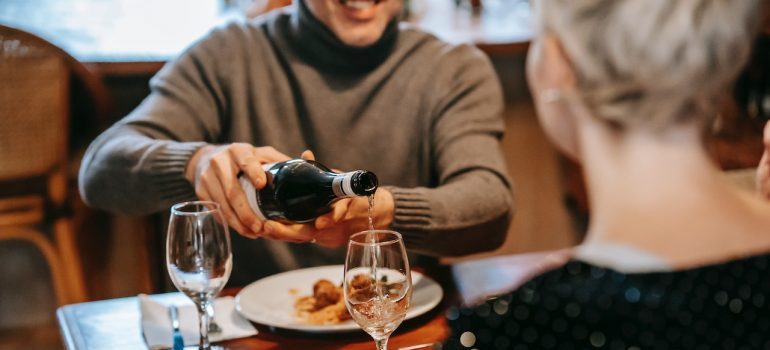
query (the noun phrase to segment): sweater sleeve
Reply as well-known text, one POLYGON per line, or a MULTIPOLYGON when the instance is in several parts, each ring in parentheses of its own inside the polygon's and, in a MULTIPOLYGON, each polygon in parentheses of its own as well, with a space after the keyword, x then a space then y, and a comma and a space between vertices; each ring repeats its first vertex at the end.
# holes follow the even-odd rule
POLYGON ((88 148, 80 168, 79 181, 81 195, 87 204, 101 209, 124 214, 145 214, 164 210, 174 203, 195 198, 193 186, 184 178, 184 171, 187 163, 196 150, 208 143, 217 142, 223 123, 221 119, 226 115, 222 79, 224 75, 218 57, 227 56, 223 52, 227 46, 221 33, 215 31, 188 49, 176 60, 169 63, 150 81, 151 93, 133 112, 100 135, 88 148))
POLYGON ((438 79, 429 99, 434 103, 430 137, 433 166, 438 185, 432 188, 423 187, 411 188, 390 188, 395 200, 395 215, 392 228, 402 233, 410 250, 433 256, 457 256, 495 249, 504 241, 513 210, 513 198, 504 160, 500 148, 500 142, 504 128, 501 114, 503 106, 500 84, 488 59, 479 51, 468 46, 458 46, 443 54, 442 64, 437 65, 445 79, 438 79))

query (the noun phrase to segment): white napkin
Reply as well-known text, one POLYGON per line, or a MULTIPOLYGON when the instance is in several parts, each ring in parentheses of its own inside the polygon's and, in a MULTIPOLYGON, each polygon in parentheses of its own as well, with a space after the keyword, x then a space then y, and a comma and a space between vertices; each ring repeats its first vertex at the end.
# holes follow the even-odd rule
MULTIPOLYGON (((145 340, 150 349, 170 349, 173 345, 173 334, 169 310, 166 304, 159 302, 141 293, 138 297, 141 316, 141 325, 145 340)), ((222 297, 214 300, 214 319, 222 329, 221 333, 209 334, 209 339, 213 342, 246 337, 257 334, 257 330, 235 310, 235 302, 233 297, 222 297)), ((186 303, 182 305, 177 305, 181 332, 184 339, 185 345, 196 345, 199 341, 198 314, 194 305, 186 303)))

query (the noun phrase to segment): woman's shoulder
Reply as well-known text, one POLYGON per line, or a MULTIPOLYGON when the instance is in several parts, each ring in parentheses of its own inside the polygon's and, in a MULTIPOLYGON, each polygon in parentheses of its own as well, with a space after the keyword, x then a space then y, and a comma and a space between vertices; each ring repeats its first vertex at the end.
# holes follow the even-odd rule
POLYGON ((770 325, 770 316, 765 311, 770 295, 770 283, 762 283, 770 269, 770 255, 763 254, 685 270, 666 270, 639 272, 624 272, 576 259, 531 279, 515 290, 488 299, 484 302, 473 306, 450 308, 446 315, 453 333, 444 349, 479 348, 510 348, 506 346, 520 342, 539 348, 547 348, 552 343, 572 344, 574 348, 599 348, 614 343, 645 348, 654 347, 659 339, 670 348, 696 348, 700 343, 718 348, 733 332, 742 331, 747 337, 730 338, 742 345, 753 345, 751 334, 759 335, 764 334, 757 324, 770 325), (671 332, 672 338, 656 337, 657 332, 671 332), (706 338, 710 335, 719 335, 717 339, 706 338))
POLYGON ((576 247, 573 251, 573 255, 574 259, 592 264, 601 267, 611 268, 617 271, 628 273, 651 271, 668 271, 672 269, 664 258, 652 253, 627 244, 598 241, 592 241, 576 247))
POLYGON ((532 278, 515 289, 489 298, 483 303, 457 308, 458 312, 470 315, 486 315, 488 310, 506 311, 497 314, 521 318, 521 309, 518 317, 514 309, 519 306, 531 310, 544 309, 550 311, 560 310, 569 313, 568 309, 578 307, 596 308, 601 312, 607 312, 613 305, 624 311, 623 305, 634 307, 657 307, 664 303, 673 308, 679 308, 689 301, 683 295, 715 300, 717 304, 724 306, 736 298, 746 303, 754 302, 756 307, 764 306, 765 296, 770 297, 770 283, 762 283, 770 270, 770 254, 766 253, 714 264, 681 270, 658 269, 641 272, 627 272, 581 260, 576 256, 564 264, 532 278), (510 306, 512 314, 508 315, 509 310, 500 305, 510 306))

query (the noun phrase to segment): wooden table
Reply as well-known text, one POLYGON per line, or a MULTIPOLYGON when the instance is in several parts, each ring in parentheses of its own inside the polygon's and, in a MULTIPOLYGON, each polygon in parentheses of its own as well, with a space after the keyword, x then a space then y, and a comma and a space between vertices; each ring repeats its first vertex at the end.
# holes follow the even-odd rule
MULTIPOLYGON (((64 306, 57 310, 57 318, 66 348, 70 350, 96 350, 100 349, 119 350, 147 349, 141 334, 139 305, 136 297, 125 298, 91 302, 64 306)), ((261 325, 255 325, 259 333, 252 337, 216 343, 226 349, 280 349, 285 350, 362 349, 371 350, 375 347, 372 339, 362 331, 346 334, 322 335, 271 329, 261 325)), ((389 349, 395 349, 420 344, 443 341, 450 333, 443 314, 443 308, 440 306, 430 312, 405 322, 399 327, 389 341, 389 349)), ((187 298, 180 293, 153 295, 154 299, 165 301, 179 300, 183 301, 187 298)), ((226 289, 222 295, 237 295, 238 289, 226 289)))
MULTIPOLYGON (((44 38, 63 48, 94 71, 107 76, 153 75, 167 61, 174 58, 186 47, 216 26, 243 17, 243 3, 248 4, 249 0, 67 0, 2 0, 0 7, 0 23, 28 31, 44 38)), ((491 54, 513 54, 526 49, 530 36, 529 8, 526 1, 514 0, 497 0, 502 4, 474 14, 468 9, 456 6, 452 0, 412 0, 413 15, 410 20, 423 29, 451 42, 472 42, 491 54)))

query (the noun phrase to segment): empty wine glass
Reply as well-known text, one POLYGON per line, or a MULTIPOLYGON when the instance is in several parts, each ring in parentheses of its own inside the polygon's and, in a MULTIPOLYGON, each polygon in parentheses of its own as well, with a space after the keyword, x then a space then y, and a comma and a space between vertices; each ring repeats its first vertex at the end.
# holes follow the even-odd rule
POLYGON ((214 202, 196 201, 172 205, 166 244, 167 269, 175 286, 195 303, 199 316, 200 336, 199 349, 211 349, 208 338, 209 320, 207 309, 224 286, 229 278, 232 267, 232 257, 229 233, 218 204, 214 202))
POLYGON ((410 268, 402 237, 398 232, 382 230, 373 230, 356 233, 350 237, 345 264, 343 284, 344 296, 347 308, 355 322, 374 339, 377 349, 386 350, 388 338, 403 321, 410 304, 412 285, 410 268))

